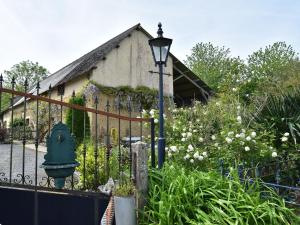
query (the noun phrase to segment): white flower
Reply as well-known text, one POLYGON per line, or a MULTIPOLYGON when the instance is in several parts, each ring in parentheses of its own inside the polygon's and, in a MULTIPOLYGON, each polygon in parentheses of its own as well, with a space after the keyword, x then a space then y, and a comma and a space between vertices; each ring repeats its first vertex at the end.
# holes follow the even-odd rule
POLYGON ((268 148, 271 150, 273 150, 273 147, 271 146, 268 148))
POLYGON ((188 154, 186 154, 184 158, 184 160, 186 160, 190 158, 190 155, 188 154))
POLYGON ((195 129, 194 128, 193 133, 196 133, 198 131, 195 129))
POLYGON ((196 122, 200 122, 200 119, 197 119, 196 122))
POLYGON ((192 135, 191 131, 190 133, 189 131, 187 134, 187 137, 191 137, 192 135))
POLYGON ((243 138, 245 138, 245 133, 240 133, 240 137, 243 138))
POLYGON ((246 143, 242 141, 240 143, 242 146, 246 143))
POLYGON ((240 137, 240 134, 236 134, 235 137, 238 138, 240 137))
POLYGON ((201 130, 203 127, 203 125, 200 125, 201 130))
POLYGON ((200 155, 198 158, 199 161, 201 161, 205 158, 204 157, 200 155))
POLYGON ((205 157, 207 157, 207 152, 203 152, 202 155, 205 157))
POLYGON ((155 112, 154 113, 154 109, 151 109, 149 113, 150 113, 151 116, 154 116, 155 112))
POLYGON ((172 155, 172 153, 170 152, 168 152, 168 157, 171 157, 172 155))
POLYGON ((238 111, 240 109, 240 105, 238 105, 237 107, 238 111))
POLYGON ((158 124, 157 123, 159 122, 158 119, 154 119, 154 123, 158 124))
POLYGON ((195 150, 194 149, 194 147, 190 144, 189 143, 188 149, 191 151, 195 150))
POLYGON ((220 104, 220 102, 216 102, 216 105, 219 106, 220 104))
POLYGON ((194 163, 194 159, 190 159, 190 163, 194 163))
POLYGON ((147 112, 144 108, 142 111, 143 116, 144 115, 148 114, 147 113, 147 112))
POLYGON ((246 138, 247 141, 250 141, 251 139, 250 135, 249 137, 248 135, 246 138))
POLYGON ((277 157, 277 152, 272 152, 272 156, 273 158, 277 157))
POLYGON ((211 138, 212 140, 216 140, 216 136, 214 135, 212 135, 211 138))
POLYGON ((232 132, 231 130, 229 133, 228 131, 228 136, 230 136, 234 134, 233 130, 232 132))
POLYGON ((214 145, 215 147, 219 147, 217 146, 220 144, 216 143, 214 145))
POLYGON ((186 137, 186 133, 182 133, 182 135, 181 133, 182 137, 186 137))
POLYGON ((284 132, 284 136, 287 137, 290 135, 287 131, 285 134, 284 132))
POLYGON ((245 149, 245 151, 250 151, 250 147, 246 146, 245 149))
POLYGON ((174 108, 173 113, 176 113, 177 111, 177 109, 175 109, 174 108))
POLYGON ((241 116, 237 116, 237 118, 236 118, 238 122, 241 122, 242 120, 241 116))
POLYGON ((225 139, 227 143, 230 143, 228 144, 232 143, 232 139, 228 137, 225 138, 225 139))
POLYGON ((286 142, 288 139, 288 137, 285 137, 285 136, 281 138, 282 143, 283 142, 286 142))
POLYGON ((222 149, 220 148, 222 147, 218 147, 218 150, 222 149))
POLYGON ((252 138, 256 137, 256 132, 252 131, 254 132, 251 132, 251 137, 254 137, 252 138))
POLYGON ((170 150, 173 152, 176 152, 177 150, 177 146, 170 146, 170 150))
POLYGON ((245 129, 240 130, 243 132, 241 133, 245 133, 246 132, 245 129))
POLYGON ((203 142, 205 140, 201 137, 200 136, 198 140, 200 141, 198 142, 203 142))
POLYGON ((186 138, 182 138, 181 141, 184 142, 186 141, 186 138))
POLYGON ((232 91, 235 92, 238 90, 236 88, 232 88, 232 91))
POLYGON ((194 158, 198 158, 199 156, 199 152, 197 151, 193 156, 194 158))

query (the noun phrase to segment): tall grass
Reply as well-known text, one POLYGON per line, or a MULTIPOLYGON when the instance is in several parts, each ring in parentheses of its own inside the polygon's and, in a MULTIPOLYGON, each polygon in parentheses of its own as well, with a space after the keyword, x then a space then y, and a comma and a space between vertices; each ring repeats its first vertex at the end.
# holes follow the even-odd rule
POLYGON ((286 207, 284 201, 279 198, 271 189, 264 188, 263 196, 269 196, 266 198, 262 198, 261 187, 256 183, 241 183, 236 172, 232 172, 230 177, 225 178, 213 172, 208 173, 196 171, 189 171, 183 168, 166 165, 161 171, 156 170, 150 171, 150 181, 149 198, 148 203, 141 215, 143 221, 139 224, 157 224, 161 225, 172 224, 190 224, 194 225, 198 224, 213 225, 221 224, 224 225, 250 225, 255 224, 260 225, 299 224, 299 220, 290 209, 286 207))

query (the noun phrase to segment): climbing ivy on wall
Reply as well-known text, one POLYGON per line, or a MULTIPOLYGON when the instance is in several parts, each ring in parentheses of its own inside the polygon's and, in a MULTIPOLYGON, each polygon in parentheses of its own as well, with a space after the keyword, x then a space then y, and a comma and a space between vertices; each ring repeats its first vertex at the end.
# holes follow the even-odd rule
POLYGON ((135 88, 129 87, 131 86, 126 86, 110 87, 101 85, 93 81, 89 82, 94 85, 99 89, 101 93, 110 96, 117 96, 120 92, 123 97, 125 96, 129 96, 129 94, 132 98, 132 101, 136 103, 141 103, 143 109, 149 109, 155 105, 158 97, 158 90, 149 88, 150 87, 142 86, 138 86, 135 88))

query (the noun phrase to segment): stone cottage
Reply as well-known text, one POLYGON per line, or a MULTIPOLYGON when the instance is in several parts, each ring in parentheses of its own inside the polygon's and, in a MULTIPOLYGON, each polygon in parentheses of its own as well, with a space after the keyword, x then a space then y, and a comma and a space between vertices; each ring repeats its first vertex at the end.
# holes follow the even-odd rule
MULTIPOLYGON (((72 92, 78 93, 85 93, 88 98, 87 107, 94 107, 93 102, 93 97, 98 94, 100 101, 98 109, 102 110, 106 110, 105 106, 109 100, 110 112, 116 112, 115 101, 117 92, 123 91, 123 94, 134 96, 142 94, 144 99, 151 99, 152 103, 146 107, 155 107, 155 98, 147 96, 154 93, 158 88, 158 69, 154 64, 152 54, 148 42, 152 37, 140 24, 137 24, 76 60, 67 65, 40 82, 40 87, 39 94, 48 96, 49 86, 51 86, 51 98, 59 100, 61 96, 59 90, 64 90, 63 99, 65 102, 72 96, 72 92)), ((171 53, 168 59, 167 65, 164 69, 164 93, 166 100, 166 104, 172 105, 173 101, 178 106, 189 105, 194 100, 206 102, 212 93, 211 89, 179 60, 171 53)), ((14 111, 22 116, 23 104, 24 99, 22 98, 14 103, 14 111)), ((2 124, 10 124, 10 108, 3 112, 2 119, 2 124)), ((100 135, 106 132, 106 122, 104 117, 99 120, 100 135)), ((122 137, 128 134, 128 125, 123 125, 127 128, 122 128, 122 137)), ((133 107, 133 116, 139 116, 138 107, 133 107)), ((28 114, 28 123, 34 124, 34 120, 30 114, 28 114)), ((117 121, 110 122, 110 129, 116 128, 117 121)), ((129 115, 124 105, 122 112, 123 115, 129 115)), ((89 115, 93 129, 93 125, 94 115, 89 115)), ((35 87, 29 93, 36 94, 35 87)), ((136 130, 138 125, 134 125, 132 129, 136 130)), ((57 120, 54 114, 52 120, 57 120)), ((132 102, 137 103, 136 98, 132 102)))

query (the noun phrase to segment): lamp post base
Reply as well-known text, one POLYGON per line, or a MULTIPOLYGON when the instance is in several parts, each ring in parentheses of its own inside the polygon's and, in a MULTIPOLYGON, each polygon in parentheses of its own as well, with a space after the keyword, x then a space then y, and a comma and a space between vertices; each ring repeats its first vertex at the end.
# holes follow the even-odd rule
POLYGON ((158 168, 161 169, 163 165, 165 158, 165 138, 163 138, 159 137, 158 144, 158 168))

